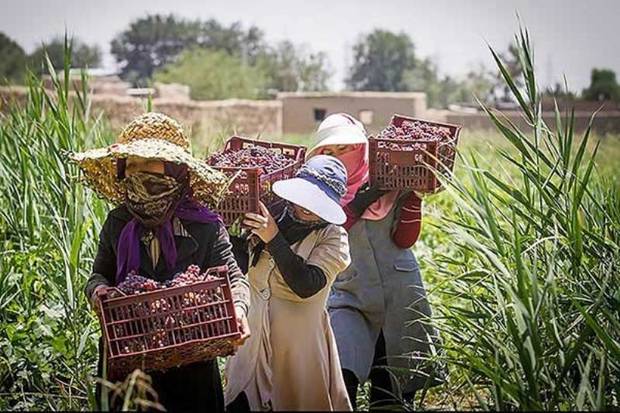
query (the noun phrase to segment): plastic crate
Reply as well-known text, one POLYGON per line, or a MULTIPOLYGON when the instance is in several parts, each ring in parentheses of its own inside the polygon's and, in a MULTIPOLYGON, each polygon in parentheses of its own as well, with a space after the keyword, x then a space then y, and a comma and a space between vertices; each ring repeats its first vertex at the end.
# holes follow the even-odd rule
POLYGON ((163 370, 232 354, 235 349, 232 342, 240 337, 241 333, 237 324, 227 266, 209 268, 206 273, 216 278, 183 286, 165 288, 148 292, 112 298, 106 294, 99 302, 99 314, 107 360, 107 377, 112 380, 121 379, 126 375, 138 368, 146 371, 163 370))
POLYGON ((436 122, 432 122, 400 115, 394 115, 390 123, 395 126, 400 127, 405 121, 415 121, 447 129, 449 133, 449 138, 445 140, 412 139, 387 139, 369 136, 369 162, 370 184, 384 190, 414 190, 425 193, 437 192, 441 190, 441 183, 435 174, 436 170, 448 179, 453 170, 456 153, 456 147, 461 126, 436 122))
POLYGON ((268 173, 261 167, 249 167, 245 168, 235 167, 213 167, 234 179, 222 200, 215 209, 221 216, 226 226, 230 226, 247 212, 259 213, 259 200, 268 205, 274 201, 275 196, 271 191, 271 185, 277 181, 292 178, 304 162, 306 150, 305 146, 257 140, 234 136, 227 141, 222 153, 231 152, 254 146, 264 147, 284 155, 293 160, 292 164, 278 170, 268 173))

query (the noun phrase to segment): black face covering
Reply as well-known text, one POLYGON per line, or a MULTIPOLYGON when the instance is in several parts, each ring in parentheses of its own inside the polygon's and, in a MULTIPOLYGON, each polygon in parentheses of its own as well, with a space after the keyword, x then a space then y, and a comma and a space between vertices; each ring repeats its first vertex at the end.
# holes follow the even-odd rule
POLYGON ((184 187, 172 177, 166 175, 146 172, 138 172, 124 178, 123 182, 126 190, 125 198, 125 202, 131 214, 143 225, 148 228, 154 228, 159 226, 171 218, 178 203, 184 195, 184 187))
POLYGON ((298 233, 300 234, 307 231, 311 231, 325 227, 327 223, 321 220, 315 221, 308 221, 300 219, 295 215, 294 206, 288 202, 283 212, 277 220, 278 226, 289 243, 292 244, 304 238, 308 234, 306 233, 302 238, 298 238, 298 233), (294 241, 290 242, 289 238, 294 241))
MULTIPOLYGON (((310 222, 301 220, 295 216, 292 204, 287 203, 281 213, 276 219, 276 222, 280 231, 288 243, 292 245, 306 238, 312 231, 324 228, 329 224, 323 221, 318 221, 310 222)), ((265 245, 261 240, 253 250, 253 255, 252 266, 256 265, 259 257, 265 246, 265 245)))

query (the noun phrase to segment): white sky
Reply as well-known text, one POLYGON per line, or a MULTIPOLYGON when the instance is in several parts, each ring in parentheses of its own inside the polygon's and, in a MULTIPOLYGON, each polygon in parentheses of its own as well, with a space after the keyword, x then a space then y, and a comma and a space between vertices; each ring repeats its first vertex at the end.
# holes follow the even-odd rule
POLYGON ((620 77, 620 48, 618 44, 619 0, 364 0, 223 0, 54 0, 0 0, 0 30, 14 39, 30 52, 41 42, 67 30, 86 42, 99 44, 104 52, 104 65, 114 67, 114 59, 109 53, 109 41, 127 27, 130 21, 147 13, 174 13, 181 17, 206 19, 212 17, 226 24, 239 20, 247 27, 253 23, 264 31, 269 42, 288 39, 328 53, 333 71, 332 88, 341 89, 351 57, 350 49, 360 34, 376 28, 404 31, 413 38, 418 56, 434 58, 443 73, 459 76, 480 63, 493 67, 485 42, 504 50, 517 28, 517 11, 530 30, 534 43, 540 83, 544 85, 558 81, 566 74, 571 89, 580 90, 588 85, 591 67, 604 67, 614 69, 620 77))

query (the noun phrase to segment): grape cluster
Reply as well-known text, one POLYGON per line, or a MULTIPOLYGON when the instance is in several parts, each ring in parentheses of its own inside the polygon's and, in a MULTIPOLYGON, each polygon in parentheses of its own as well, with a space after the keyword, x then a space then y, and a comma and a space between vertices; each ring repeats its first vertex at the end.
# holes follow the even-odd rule
POLYGON ((176 274, 173 279, 169 281, 166 285, 168 287, 174 287, 187 285, 192 284, 196 282, 203 281, 209 281, 215 279, 214 275, 206 273, 201 274, 200 269, 197 265, 190 265, 185 272, 176 274))
MULTIPOLYGON (((115 313, 116 317, 120 316, 113 327, 116 338, 134 336, 130 339, 122 340, 122 346, 118 349, 121 354, 133 353, 160 348, 194 339, 206 338, 218 333, 219 329, 224 330, 223 326, 215 327, 206 321, 219 319, 224 317, 223 310, 221 306, 207 304, 222 302, 225 297, 220 287, 185 292, 175 296, 144 300, 128 304, 122 314, 115 313)), ((218 278, 208 271, 202 273, 199 267, 191 264, 184 272, 176 274, 173 279, 162 283, 139 275, 134 272, 130 273, 117 287, 122 293, 112 290, 110 294, 111 298, 127 295, 134 295, 159 289, 187 286, 197 282, 212 280, 218 278)))
POLYGON ((282 154, 264 147, 256 146, 250 146, 237 151, 230 151, 218 152, 213 154, 207 158, 207 162, 210 166, 219 167, 250 168, 263 167, 268 174, 293 164, 294 160, 282 154))
POLYGON ((137 274, 134 272, 130 272, 128 276, 125 279, 125 280, 118 284, 117 288, 125 294, 129 295, 137 293, 141 293, 151 291, 162 288, 162 284, 152 279, 147 278, 137 274))
MULTIPOLYGON (((161 283, 149 278, 140 275, 132 271, 128 275, 125 279, 115 287, 125 295, 130 295, 152 291, 164 288, 174 287, 187 285, 202 281, 209 281, 217 278, 207 272, 201 274, 200 269, 197 265, 190 265, 185 272, 175 274, 173 279, 161 283)), ((112 299, 123 295, 119 294, 114 290, 110 292, 112 299)))
POLYGON ((403 121, 399 127, 391 124, 383 130, 380 133, 378 137, 384 139, 392 139, 415 140, 421 139, 430 140, 444 141, 451 138, 450 130, 447 128, 430 124, 425 122, 417 121, 403 121))

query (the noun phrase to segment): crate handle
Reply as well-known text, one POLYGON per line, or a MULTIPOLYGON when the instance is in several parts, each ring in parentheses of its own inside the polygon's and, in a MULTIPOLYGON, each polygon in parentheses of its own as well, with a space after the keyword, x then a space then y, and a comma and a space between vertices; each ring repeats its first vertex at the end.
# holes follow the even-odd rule
POLYGON ((222 266, 212 267, 208 268, 203 274, 205 280, 209 275, 210 275, 214 273, 224 272, 228 272, 229 268, 228 269, 228 265, 220 265, 222 266))
POLYGON ((390 162, 395 165, 400 166, 407 166, 411 165, 411 161, 412 159, 422 164, 426 161, 427 155, 424 151, 420 150, 414 151, 404 151, 390 152, 390 162))
MULTIPOLYGON (((103 293, 101 298, 107 298, 110 290, 111 292, 112 290, 118 293, 122 296, 128 296, 124 292, 116 287, 112 286, 113 287, 107 287, 105 292, 103 293)), ((101 303, 101 300, 100 301, 101 303)))

